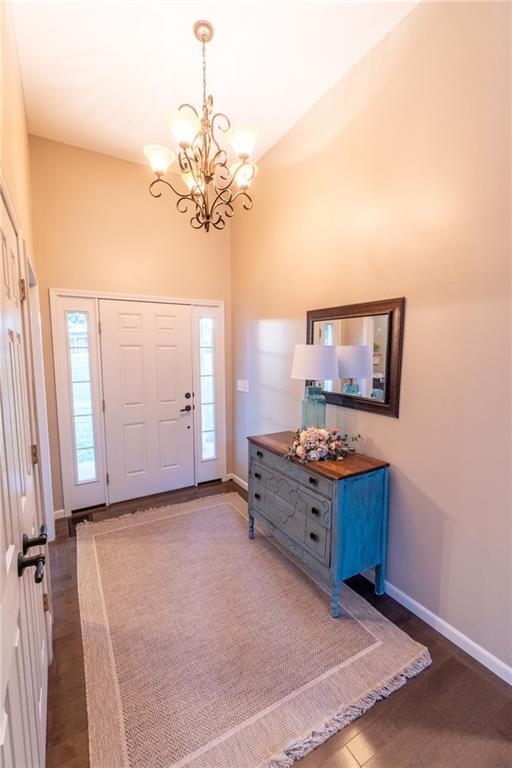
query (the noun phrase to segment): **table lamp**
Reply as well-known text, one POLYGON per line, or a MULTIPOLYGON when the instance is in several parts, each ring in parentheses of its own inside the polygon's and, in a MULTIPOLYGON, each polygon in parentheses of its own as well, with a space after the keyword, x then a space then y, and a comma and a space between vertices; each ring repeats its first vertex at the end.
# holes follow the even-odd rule
POLYGON ((315 382, 314 385, 306 386, 305 393, 302 403, 302 421, 301 426, 306 427, 313 426, 320 427, 325 426, 326 414, 326 401, 319 383, 326 379, 330 380, 338 378, 338 365, 335 345, 299 344, 295 346, 292 368, 291 378, 315 382))

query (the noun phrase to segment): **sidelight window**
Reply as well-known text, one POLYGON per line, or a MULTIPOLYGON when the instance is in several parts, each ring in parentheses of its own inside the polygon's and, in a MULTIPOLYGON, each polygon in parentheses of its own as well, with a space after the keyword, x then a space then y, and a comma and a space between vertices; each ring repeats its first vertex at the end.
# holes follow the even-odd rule
POLYGON ((85 483, 97 480, 96 456, 94 430, 89 333, 89 312, 66 311, 66 323, 71 393, 71 401, 74 447, 75 473, 77 483, 85 483))
POLYGON ((199 317, 199 358, 200 380, 201 424, 201 456, 203 460, 212 460, 217 458, 216 435, 216 409, 215 386, 215 356, 214 319, 210 317, 199 317))

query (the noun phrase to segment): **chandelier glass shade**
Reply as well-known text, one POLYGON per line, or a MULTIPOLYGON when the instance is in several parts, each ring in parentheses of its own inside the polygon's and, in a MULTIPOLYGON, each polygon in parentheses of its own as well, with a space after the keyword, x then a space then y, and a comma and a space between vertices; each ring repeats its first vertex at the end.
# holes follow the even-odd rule
POLYGON ((179 148, 177 154, 169 147, 151 144, 145 146, 143 150, 156 177, 149 186, 150 195, 157 198, 162 196, 162 187, 168 187, 177 196, 176 207, 179 212, 191 213, 190 224, 194 229, 223 229, 235 212, 234 203, 239 199, 244 210, 251 210, 253 203, 248 191, 258 168, 250 159, 258 136, 255 126, 244 124, 231 126, 229 118, 224 113, 214 112, 212 95, 207 96, 206 81, 206 44, 213 36, 213 27, 208 21, 197 21, 194 26, 194 32, 202 47, 203 79, 203 102, 200 114, 191 104, 183 104, 168 117, 168 127, 179 148), (176 160, 181 182, 177 180, 178 187, 168 178, 163 178, 176 160), (228 139, 232 151, 228 152, 224 136, 228 139), (237 159, 233 163, 233 152, 237 159))

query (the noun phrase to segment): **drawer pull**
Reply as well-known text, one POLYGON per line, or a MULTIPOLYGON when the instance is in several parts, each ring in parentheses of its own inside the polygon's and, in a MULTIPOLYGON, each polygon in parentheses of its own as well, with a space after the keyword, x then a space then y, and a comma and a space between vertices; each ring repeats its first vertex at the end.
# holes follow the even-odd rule
POLYGON ((260 500, 261 498, 261 494, 257 492, 255 492, 254 495, 255 499, 256 499, 260 500))
POLYGON ((310 539, 314 541, 318 541, 319 538, 317 534, 313 532, 310 532, 309 537, 310 535, 310 539))
POLYGON ((320 512, 316 507, 312 507, 311 509, 311 513, 315 516, 320 516, 320 512))
POLYGON ((263 454, 262 452, 258 450, 256 453, 256 456, 259 458, 263 458, 263 454))
POLYGON ((261 478, 261 473, 257 472, 255 472, 255 475, 254 475, 256 479, 260 480, 261 478))
POLYGON ((318 484, 318 480, 316 478, 310 477, 309 478, 309 483, 314 486, 316 486, 318 484))

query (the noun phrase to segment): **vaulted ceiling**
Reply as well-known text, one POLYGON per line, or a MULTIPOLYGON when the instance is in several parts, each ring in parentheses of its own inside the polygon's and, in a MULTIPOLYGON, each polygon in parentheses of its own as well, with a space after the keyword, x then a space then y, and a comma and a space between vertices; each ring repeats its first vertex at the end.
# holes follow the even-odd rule
POLYGON ((148 0, 141 2, 13 2, 12 6, 30 133, 137 162, 145 162, 141 149, 145 143, 172 144, 166 124, 166 115, 184 101, 200 106, 202 70, 199 45, 192 33, 193 22, 204 17, 213 23, 216 35, 207 48, 208 88, 219 111, 226 112, 234 122, 253 122, 261 132, 255 158, 261 156, 392 29, 417 3, 381 2, 155 2, 148 0))

